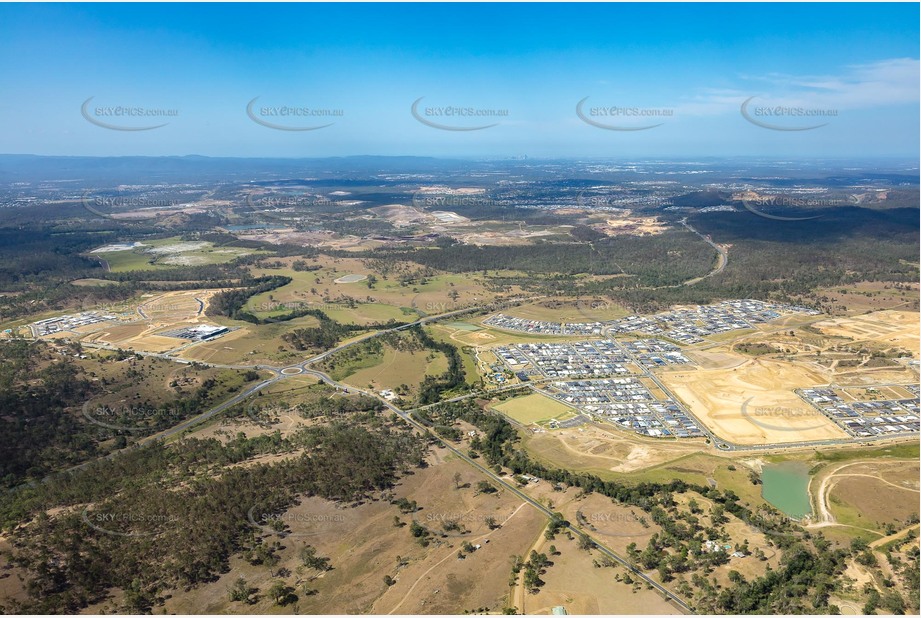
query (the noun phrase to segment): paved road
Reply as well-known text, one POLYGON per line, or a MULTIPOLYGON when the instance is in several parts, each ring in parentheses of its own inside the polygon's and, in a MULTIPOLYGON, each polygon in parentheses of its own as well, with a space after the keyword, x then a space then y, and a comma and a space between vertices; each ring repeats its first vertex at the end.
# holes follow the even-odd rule
POLYGON ((694 228, 688 223, 686 217, 679 222, 686 228, 697 235, 701 238, 717 251, 718 255, 717 264, 715 268, 705 275, 684 282, 682 285, 688 286, 696 284, 705 279, 721 273, 725 268, 728 263, 728 251, 723 247, 717 244, 708 236, 704 235, 694 228))

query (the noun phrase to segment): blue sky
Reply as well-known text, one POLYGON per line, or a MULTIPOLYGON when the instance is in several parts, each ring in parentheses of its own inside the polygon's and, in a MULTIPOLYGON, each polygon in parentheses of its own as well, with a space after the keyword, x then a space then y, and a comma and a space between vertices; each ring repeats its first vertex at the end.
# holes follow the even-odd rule
POLYGON ((615 157, 758 156, 917 156, 919 148, 919 6, 915 4, 238 4, 106 4, 2 5, 0 9, 0 77, 6 94, 0 102, 0 152, 69 155, 337 156, 363 154, 452 156, 615 157), (171 117, 142 118, 105 115, 116 106, 176 111, 171 117), (507 114, 484 118, 434 115, 447 106, 507 114), (271 116, 272 108, 285 107, 338 112, 327 116, 271 116), (280 130, 258 124, 251 116, 277 126, 300 128, 332 124, 313 131, 280 130), (146 131, 111 130, 98 124, 133 128, 166 124, 146 131), (424 122, 457 129, 496 124, 481 130, 443 130, 424 122), (739 111, 749 98, 748 120, 739 111), (421 97, 416 116, 410 106, 421 97), (581 118, 575 110, 584 98, 581 118))

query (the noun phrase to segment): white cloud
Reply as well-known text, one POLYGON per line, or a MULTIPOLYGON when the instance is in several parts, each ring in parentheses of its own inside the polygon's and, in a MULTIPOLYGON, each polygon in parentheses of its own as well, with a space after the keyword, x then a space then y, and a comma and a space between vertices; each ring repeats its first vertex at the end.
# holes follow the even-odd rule
POLYGON ((751 87, 732 89, 704 89, 675 106, 679 115, 697 116, 714 115, 729 112, 737 113, 741 102, 752 96, 758 96, 761 101, 774 105, 843 110, 869 109, 893 105, 917 103, 919 99, 921 64, 918 59, 896 58, 865 64, 847 66, 840 75, 790 75, 774 73, 761 76, 742 76, 743 81, 752 82, 751 87))

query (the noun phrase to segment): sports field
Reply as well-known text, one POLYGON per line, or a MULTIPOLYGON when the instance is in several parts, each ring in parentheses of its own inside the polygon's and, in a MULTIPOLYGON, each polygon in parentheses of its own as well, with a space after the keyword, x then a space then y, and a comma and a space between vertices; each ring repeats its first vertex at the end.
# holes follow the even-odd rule
POLYGON ((544 422, 554 419, 562 419, 574 415, 574 410, 564 404, 543 395, 535 393, 523 397, 513 398, 492 407, 522 424, 530 424, 544 422))

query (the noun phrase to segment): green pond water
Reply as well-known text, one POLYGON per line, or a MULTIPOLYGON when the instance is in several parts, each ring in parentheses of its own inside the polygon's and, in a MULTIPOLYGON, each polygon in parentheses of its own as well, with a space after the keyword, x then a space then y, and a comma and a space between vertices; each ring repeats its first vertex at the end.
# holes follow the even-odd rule
POLYGON ((807 465, 793 462, 764 465, 762 471, 762 496, 771 504, 788 516, 799 520, 812 512, 810 499, 808 491, 809 477, 809 469, 807 465))

